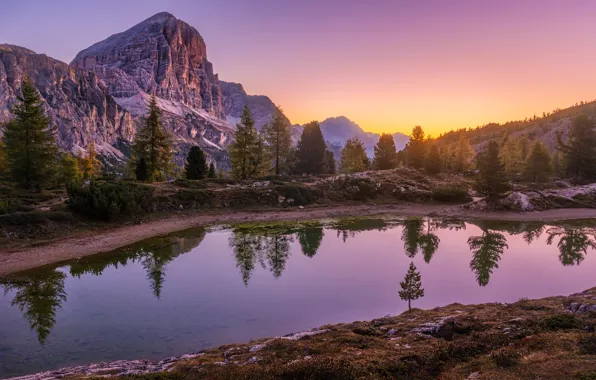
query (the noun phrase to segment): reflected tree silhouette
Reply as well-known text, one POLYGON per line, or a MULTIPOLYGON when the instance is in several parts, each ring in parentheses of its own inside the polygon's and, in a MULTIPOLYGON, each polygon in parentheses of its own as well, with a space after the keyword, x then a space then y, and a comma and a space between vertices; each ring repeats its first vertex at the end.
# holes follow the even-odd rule
POLYGON ((303 254, 311 258, 315 256, 320 246, 324 236, 324 232, 323 227, 308 227, 297 231, 297 237, 303 254))
POLYGON ((252 231, 248 230, 239 230, 233 231, 229 239, 229 245, 233 249, 236 265, 240 270, 243 282, 246 287, 258 262, 265 269, 269 269, 273 274, 275 278, 279 278, 286 266, 290 251, 290 245, 294 240, 294 234, 290 230, 278 231, 271 231, 265 232, 257 229, 252 231))
POLYGON ((267 260, 269 267, 275 278, 279 278, 284 270, 289 254, 290 243, 293 242, 293 235, 273 235, 265 237, 265 249, 267 260))
POLYGON ((473 236, 468 238, 468 244, 473 254, 473 258, 470 264, 470 268, 475 272, 477 281, 480 286, 486 286, 489 282, 493 269, 498 268, 498 263, 505 248, 508 248, 505 237, 502 233, 493 232, 489 230, 483 230, 482 236, 473 236))
POLYGON ((596 232, 592 229, 573 228, 553 227, 547 230, 546 232, 548 236, 547 240, 547 244, 552 245, 555 238, 560 237, 557 246, 560 253, 559 258, 561 263, 565 266, 579 265, 584 260, 589 248, 596 249, 596 232))
POLYGON ((101 275, 108 267, 117 267, 139 262, 145 270, 150 287, 155 297, 159 299, 165 280, 165 270, 167 265, 180 255, 187 253, 200 245, 206 234, 205 228, 195 228, 170 235, 146 240, 112 253, 93 256, 79 260, 70 264, 70 272, 73 277, 80 277, 85 274, 101 275))
POLYGON ((358 234, 365 231, 386 231, 388 227, 387 221, 383 219, 369 219, 366 218, 362 219, 347 219, 341 220, 331 226, 333 228, 337 230, 337 237, 342 239, 344 243, 350 238, 354 237, 358 234))
POLYGON ((410 258, 414 258, 416 255, 420 247, 420 239, 423 233, 424 229, 424 221, 420 218, 408 218, 403 224, 403 228, 401 238, 404 243, 404 248, 406 255, 410 258))
POLYGON ((37 335, 39 343, 43 346, 56 322, 55 316, 57 311, 67 299, 67 295, 65 291, 65 283, 66 275, 60 271, 52 270, 54 271, 37 274, 17 280, 3 280, 1 284, 4 288, 6 294, 11 291, 16 292, 11 304, 18 307, 29 324, 31 329, 35 331, 37 335))
POLYGON ((545 225, 536 224, 534 225, 528 225, 523 233, 523 237, 524 241, 528 244, 530 244, 534 241, 540 238, 543 233, 545 229, 545 225))

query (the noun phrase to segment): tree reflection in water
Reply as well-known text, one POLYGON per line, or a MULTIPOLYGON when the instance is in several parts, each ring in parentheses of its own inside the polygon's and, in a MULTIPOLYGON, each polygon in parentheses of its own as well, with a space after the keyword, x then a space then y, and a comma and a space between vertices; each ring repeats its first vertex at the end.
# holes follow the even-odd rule
POLYGON ((67 299, 67 295, 65 291, 65 281, 66 275, 62 272, 56 270, 53 270, 33 275, 20 277, 19 279, 9 280, 2 280, 1 285, 4 287, 5 295, 14 290, 15 295, 10 305, 18 307, 29 324, 31 329, 36 332, 40 344, 44 345, 50 333, 56 322, 56 313, 67 299))
POLYGON ((494 269, 498 268, 498 263, 505 248, 508 248, 504 234, 484 229, 482 236, 473 236, 468 238, 468 244, 473 254, 473 257, 470 266, 476 276, 477 281, 480 286, 485 286, 489 283, 490 277, 494 269))

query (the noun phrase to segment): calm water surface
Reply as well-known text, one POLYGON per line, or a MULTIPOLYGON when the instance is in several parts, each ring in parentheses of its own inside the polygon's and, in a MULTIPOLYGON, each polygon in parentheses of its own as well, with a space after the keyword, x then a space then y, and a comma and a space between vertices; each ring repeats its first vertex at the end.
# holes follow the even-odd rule
POLYGON ((593 221, 548 225, 522 223, 470 222, 418 219, 402 220, 354 220, 314 223, 302 228, 280 225, 207 231, 196 229, 142 242, 118 251, 21 274, 0 286, 0 345, 0 378, 99 361, 142 358, 157 359, 203 349, 216 345, 296 332, 326 324, 370 319, 404 311, 408 304, 399 299, 398 288, 410 262, 414 262, 421 272, 425 297, 414 302, 415 307, 428 308, 455 303, 513 302, 523 297, 535 298, 573 293, 596 286, 596 231, 593 221))

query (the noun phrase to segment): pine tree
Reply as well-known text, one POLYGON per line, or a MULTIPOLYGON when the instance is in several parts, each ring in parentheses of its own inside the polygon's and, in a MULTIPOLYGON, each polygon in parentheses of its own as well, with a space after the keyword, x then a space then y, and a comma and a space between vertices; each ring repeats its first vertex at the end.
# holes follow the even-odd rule
POLYGON ((551 156, 546 146, 541 141, 536 141, 532 148, 525 165, 524 175, 525 179, 534 182, 544 182, 548 180, 553 171, 552 161, 551 156))
POLYGON ((396 149, 395 142, 392 135, 383 133, 374 148, 374 158, 373 165, 374 169, 379 170, 386 170, 395 168, 397 165, 397 153, 396 149))
POLYGON ((517 138, 508 137, 502 145, 500 152, 501 161, 503 162, 506 175, 511 178, 517 178, 524 171, 525 167, 526 159, 529 153, 529 141, 526 137, 521 138, 517 138))
POLYGON ((407 145, 407 156, 408 166, 412 167, 416 169, 423 169, 426 155, 426 142, 424 130, 419 126, 414 127, 411 135, 410 140, 407 145))
POLYGON ((83 177, 79 167, 79 163, 76 157, 69 153, 66 153, 61 156, 59 164, 59 174, 58 179, 60 183, 64 184, 68 184, 74 182, 79 182, 83 177))
POLYGON ((288 159, 290 155, 291 145, 291 125, 281 109, 278 109, 272 120, 262 128, 263 139, 266 145, 268 155, 273 161, 273 167, 275 175, 280 175, 283 171, 287 169, 288 159))
POLYGON ((58 149, 55 136, 56 129, 50 126, 50 119, 44 114, 42 99, 30 79, 26 77, 22 84, 22 96, 18 97, 19 102, 13 109, 14 118, 5 125, 3 139, 5 163, 6 170, 14 182, 25 188, 37 188, 48 183, 53 179, 56 166, 58 149))
POLYGON ((222 168, 218 168, 217 173, 217 177, 218 179, 222 179, 226 178, 226 176, 224 170, 222 168))
POLYGON ((553 151, 552 159, 553 171, 554 175, 558 178, 564 178, 566 174, 566 170, 567 166, 564 159, 563 154, 558 150, 553 151))
POLYGON ((351 138, 353 139, 348 139, 345 145, 341 151, 340 171, 343 173, 354 173, 364 171, 368 169, 369 159, 368 161, 363 143, 357 138, 351 138))
POLYGON ((237 124, 237 129, 235 133, 235 141, 229 146, 230 164, 232 168, 232 174, 235 178, 242 179, 246 179, 263 174, 265 172, 266 158, 263 141, 256 130, 255 125, 250 109, 245 104, 240 124, 237 124))
POLYGON ((399 295, 401 299, 408 302, 408 308, 411 313, 411 301, 419 298, 424 297, 424 290, 421 283, 421 276, 413 262, 411 262, 407 273, 404 279, 400 284, 402 290, 399 291, 399 295))
POLYGON ((329 171, 330 169, 329 165, 330 161, 329 156, 327 153, 327 147, 325 142, 318 122, 314 121, 305 125, 296 151, 296 157, 297 161, 296 166, 296 171, 299 173, 314 174, 321 174, 329 171))
POLYGON ((324 163, 324 168, 323 173, 332 175, 336 174, 337 168, 336 161, 333 152, 329 150, 325 150, 324 163))
POLYGON ((97 154, 95 144, 92 139, 87 149, 87 152, 84 158, 82 158, 82 173, 83 179, 90 179, 98 177, 101 173, 102 169, 102 164, 97 158, 97 154))
POLYGON ((142 158, 135 160, 135 175, 137 180, 143 182, 148 181, 150 177, 149 169, 147 163, 146 159, 144 157, 140 157, 142 158))
POLYGON ((596 134, 594 121, 585 115, 580 115, 575 118, 572 123, 567 142, 563 142, 560 135, 557 135, 558 139, 559 150, 563 153, 567 167, 567 174, 571 176, 577 180, 581 178, 589 180, 596 180, 596 134))
POLYGON ((469 142, 469 139, 462 133, 461 135, 455 151, 455 156, 453 162, 452 170, 457 173, 461 173, 471 169, 472 165, 471 164, 472 157, 473 159, 474 152, 469 142))
POLYGON ((138 161, 143 159, 147 168, 148 176, 146 180, 150 182, 164 180, 173 170, 173 155, 170 136, 163 126, 161 121, 161 117, 155 96, 153 96, 149 104, 149 112, 135 138, 133 146, 133 157, 135 157, 134 166, 138 168, 138 161))
POLYGON ((187 160, 185 166, 185 175, 186 179, 193 180, 200 180, 206 177, 208 173, 208 168, 205 156, 203 152, 200 147, 196 146, 192 146, 187 156, 187 160))
POLYGON ((506 176, 504 164, 501 161, 499 154, 499 149, 498 144, 494 141, 490 141, 486 148, 478 157, 478 163, 479 175, 476 182, 476 190, 487 197, 489 202, 494 201, 496 197, 509 189, 509 185, 506 176))
POLYGON ((213 162, 211 162, 209 166, 208 177, 209 178, 214 178, 216 177, 216 173, 215 166, 213 162))
POLYGON ((438 147, 434 143, 430 149, 428 154, 426 158, 425 166, 426 172, 430 174, 435 175, 441 172, 442 168, 441 158, 440 156, 438 147))

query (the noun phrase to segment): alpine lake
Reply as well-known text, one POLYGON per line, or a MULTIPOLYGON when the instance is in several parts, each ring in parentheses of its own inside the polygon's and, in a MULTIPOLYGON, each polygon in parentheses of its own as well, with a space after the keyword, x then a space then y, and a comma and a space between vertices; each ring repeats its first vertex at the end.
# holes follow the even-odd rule
POLYGON ((143 241, 113 252, 83 258, 14 275, 0 282, 0 378, 22 375, 69 366, 123 359, 161 359, 225 344, 307 330, 321 325, 370 319, 407 310, 407 304, 398 295, 399 285, 412 261, 420 271, 425 296, 412 302, 414 307, 432 308, 453 303, 473 304, 495 302, 509 303, 524 298, 539 298, 573 293, 596 286, 596 224, 593 220, 544 223, 524 222, 468 221, 420 218, 360 218, 335 220, 196 228, 143 241))

